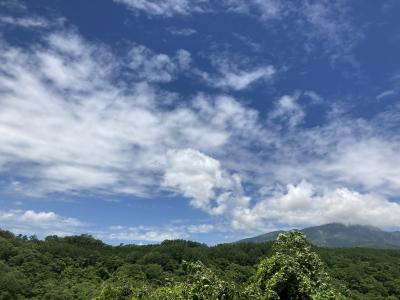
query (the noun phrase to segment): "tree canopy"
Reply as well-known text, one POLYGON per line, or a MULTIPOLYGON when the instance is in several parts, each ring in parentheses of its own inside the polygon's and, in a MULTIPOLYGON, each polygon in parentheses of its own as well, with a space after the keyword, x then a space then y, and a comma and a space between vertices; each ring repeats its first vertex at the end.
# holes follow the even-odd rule
POLYGON ((313 247, 306 243, 302 236, 292 232, 290 237, 282 236, 274 243, 248 244, 222 244, 211 247, 195 242, 179 240, 169 241, 154 245, 130 245, 110 246, 88 235, 69 237, 50 236, 44 240, 39 240, 35 237, 17 236, 9 232, 0 230, 0 300, 25 299, 207 299, 277 299, 298 293, 300 299, 324 299, 333 293, 345 296, 350 299, 400 299, 400 251, 356 248, 352 249, 327 249, 313 247))

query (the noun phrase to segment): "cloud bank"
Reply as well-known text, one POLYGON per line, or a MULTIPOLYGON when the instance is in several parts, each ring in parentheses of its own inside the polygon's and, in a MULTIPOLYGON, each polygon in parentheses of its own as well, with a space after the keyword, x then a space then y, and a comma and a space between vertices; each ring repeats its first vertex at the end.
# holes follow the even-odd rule
POLYGON ((38 212, 31 210, 0 210, 0 220, 2 224, 2 229, 6 228, 15 233, 27 235, 34 233, 44 235, 57 235, 62 236, 75 234, 86 225, 75 218, 67 218, 59 215, 53 212, 48 212, 44 211, 38 212))

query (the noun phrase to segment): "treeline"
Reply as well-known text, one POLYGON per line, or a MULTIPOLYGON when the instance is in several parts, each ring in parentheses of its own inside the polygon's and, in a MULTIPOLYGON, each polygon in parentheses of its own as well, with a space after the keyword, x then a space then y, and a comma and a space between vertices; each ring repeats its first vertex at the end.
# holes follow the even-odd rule
MULTIPOLYGON (((273 269, 277 272, 283 268, 288 268, 286 264, 281 265, 279 257, 296 257, 291 254, 277 255, 278 251, 272 247, 272 243, 256 244, 224 244, 211 247, 195 242, 179 240, 167 241, 157 245, 132 245, 110 246, 88 235, 65 237, 50 236, 41 241, 34 237, 16 236, 6 231, 0 231, 0 299, 127 299, 159 297, 163 294, 179 299, 178 294, 184 298, 188 293, 200 288, 210 286, 208 290, 196 291, 204 294, 221 292, 238 297, 245 292, 247 296, 266 293, 268 284, 266 280, 272 276, 265 275, 273 269)), ((325 249, 312 247, 312 253, 316 252, 322 260, 321 270, 325 268, 331 288, 349 299, 400 299, 400 250, 352 249, 325 249)), ((290 261, 293 267, 302 268, 296 261, 290 261)), ((297 275, 286 280, 298 283, 297 275)))

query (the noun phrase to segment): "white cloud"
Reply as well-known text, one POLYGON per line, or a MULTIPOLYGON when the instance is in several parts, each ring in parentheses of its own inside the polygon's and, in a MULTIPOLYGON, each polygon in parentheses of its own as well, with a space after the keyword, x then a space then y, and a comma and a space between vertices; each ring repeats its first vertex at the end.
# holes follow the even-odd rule
POLYGON ((342 144, 338 150, 331 155, 331 159, 320 164, 325 164, 324 168, 327 172, 331 172, 337 176, 337 180, 344 182, 350 182, 353 184, 362 186, 367 190, 379 191, 383 193, 395 194, 400 192, 400 170, 394 166, 400 165, 400 158, 398 154, 400 150, 400 145, 397 141, 384 140, 377 137, 358 140, 360 141, 351 141, 342 144))
POLYGON ((232 175, 221 169, 220 162, 198 151, 190 149, 170 151, 168 157, 168 162, 164 179, 164 186, 173 188, 181 192, 185 197, 189 198, 193 207, 198 208, 212 215, 219 215, 223 214, 228 217, 232 215, 232 212, 245 209, 249 204, 250 199, 244 195, 240 177, 235 174, 232 175))
POLYGON ((285 1, 277 0, 250 0, 246 1, 240 0, 225 0, 224 2, 230 11, 243 14, 255 14, 259 16, 263 20, 267 20, 279 18, 285 13, 285 1))
POLYGON ((389 201, 382 197, 374 194, 363 194, 344 188, 338 188, 334 190, 319 193, 313 185, 305 181, 303 181, 297 185, 288 185, 285 192, 276 194, 271 197, 261 201, 252 208, 251 212, 255 221, 262 219, 281 224, 298 225, 298 226, 317 225, 333 222, 341 222, 349 224, 366 224, 384 227, 399 226, 398 216, 400 212, 400 204, 398 203, 389 201))
POLYGON ((330 55, 332 62, 340 59, 345 60, 353 64, 354 62, 351 56, 351 51, 356 43, 363 37, 362 29, 353 25, 352 15, 348 6, 348 1, 334 1, 324 0, 312 1, 308 0, 295 3, 289 0, 225 0, 224 3, 228 10, 238 13, 257 17, 262 22, 268 25, 278 21, 283 23, 290 28, 289 32, 296 38, 301 36, 302 47, 308 51, 313 51, 322 45, 326 54, 330 55))
POLYGON ((74 234, 85 226, 85 224, 74 218, 69 218, 63 217, 53 212, 37 212, 30 210, 22 211, 24 210, 0 210, 0 219, 3 229, 7 229, 17 233, 29 235, 35 234, 46 235, 51 235, 55 234, 64 236, 74 234))
POLYGON ((163 184, 164 186, 174 188, 181 191, 184 196, 191 199, 191 203, 194 207, 199 208, 212 214, 222 214, 226 209, 226 200, 230 197, 230 193, 226 191, 231 190, 232 184, 231 178, 222 172, 219 161, 216 160, 198 151, 190 149, 182 150, 170 150, 167 155, 167 165, 163 184), (223 193, 216 195, 217 188, 223 190, 223 193), (216 202, 215 207, 211 202, 214 198, 216 202))
POLYGON ((337 187, 347 187, 351 190, 366 192, 371 192, 382 195, 394 197, 398 194, 400 187, 399 180, 400 176, 395 167, 399 162, 396 153, 400 146, 400 142, 393 132, 398 120, 398 111, 392 109, 389 115, 385 113, 374 120, 355 119, 342 116, 336 116, 325 125, 306 129, 304 128, 282 133, 278 138, 276 151, 270 154, 269 160, 264 158, 272 172, 256 171, 264 181, 271 180, 275 183, 287 184, 306 179, 321 188, 335 189, 337 187))
POLYGON ((8 25, 22 27, 26 28, 39 27, 46 27, 50 24, 45 19, 37 17, 23 17, 17 18, 9 16, 0 16, 0 23, 6 24, 8 25))
POLYGON ((166 240, 189 238, 193 234, 199 235, 221 230, 217 226, 210 224, 171 224, 156 226, 123 226, 119 225, 115 226, 111 226, 105 230, 93 230, 92 226, 75 218, 64 217, 50 211, 39 211, 15 209, 13 210, 0 210, 0 215, 1 229, 9 230, 16 234, 33 235, 37 235, 41 238, 50 235, 64 236, 81 234, 82 232, 89 233, 101 239, 109 241, 149 242, 160 242, 166 240))
POLYGON ((207 1, 201 0, 194 0, 190 1, 186 0, 113 0, 118 3, 124 4, 130 9, 134 11, 144 12, 150 15, 160 16, 171 17, 175 15, 186 15, 195 12, 201 12, 205 9, 202 4, 207 3, 207 1))
POLYGON ((320 104, 324 101, 323 97, 314 91, 305 91, 304 94, 304 96, 309 97, 311 101, 311 104, 320 104))
POLYGON ((392 96, 396 94, 397 93, 393 90, 387 90, 385 91, 384 91, 378 94, 376 97, 377 100, 380 100, 386 97, 392 96))
POLYGON ((131 241, 152 242, 161 242, 165 240, 169 240, 189 238, 191 234, 206 234, 216 229, 212 224, 197 224, 188 225, 182 224, 184 225, 173 225, 151 226, 135 226, 131 227, 125 226, 111 226, 108 231, 100 232, 95 234, 98 238, 110 240, 122 241, 126 241, 133 242, 131 241))
POLYGON ((123 241, 137 241, 156 242, 160 242, 165 240, 169 240, 187 238, 188 234, 181 228, 171 227, 167 227, 163 228, 143 226, 131 227, 119 226, 117 227, 110 228, 110 231, 102 233, 98 233, 96 236, 103 239, 123 241))
MULTIPOLYGON (((160 186, 159 178, 163 173, 166 153, 170 149, 182 148, 182 144, 203 151, 216 151, 236 136, 242 135, 256 125, 258 115, 252 110, 244 107, 232 98, 224 96, 214 97, 198 96, 182 105, 173 108, 163 106, 176 100, 176 95, 170 95, 140 80, 156 81, 170 79, 172 75, 161 68, 153 67, 153 60, 166 62, 167 70, 171 64, 171 57, 149 54, 145 59, 134 64, 136 68, 149 71, 144 75, 139 73, 133 85, 115 81, 114 75, 125 64, 126 58, 119 61, 104 48, 86 42, 76 34, 62 32, 48 36, 46 45, 23 49, 4 44, 0 56, 0 89, 1 93, 0 130, 0 161, 3 172, 11 172, 26 179, 19 189, 28 193, 38 195, 53 192, 59 192, 91 190, 128 193, 141 195, 160 186)), ((171 65, 187 68, 190 61, 190 55, 183 50, 179 50, 171 65)))
POLYGON ((348 13, 348 9, 344 1, 339 1, 335 3, 324 0, 320 1, 305 1, 303 6, 300 12, 305 21, 312 25, 312 32, 310 32, 310 37, 319 39, 328 42, 329 45, 333 47, 346 48, 359 38, 359 32, 352 27, 348 13))
POLYGON ((269 114, 269 118, 273 120, 281 120, 287 123, 289 127, 293 128, 302 122, 305 116, 304 109, 299 105, 298 100, 301 95, 297 93, 293 95, 285 95, 279 98, 276 104, 274 109, 269 114))
POLYGON ((198 32, 195 29, 191 28, 181 28, 172 27, 168 28, 169 33, 170 33, 174 35, 183 36, 190 36, 195 34, 198 32))
POLYGON ((246 1, 240 0, 224 0, 219 3, 213 3, 212 1, 204 0, 152 0, 114 0, 114 1, 125 5, 134 12, 143 12, 151 16, 157 16, 170 17, 195 13, 213 12, 221 10, 227 10, 238 13, 247 14, 256 13, 261 19, 266 20, 280 17, 287 5, 282 0, 250 0, 246 1))
POLYGON ((217 63, 218 74, 209 74, 205 72, 200 71, 196 72, 209 84, 215 87, 224 89, 240 91, 250 87, 254 83, 261 80, 268 81, 272 79, 276 72, 275 68, 271 65, 254 68, 246 69, 241 69, 237 66, 231 63, 224 62, 217 63))
POLYGON ((223 188, 229 186, 229 181, 223 177, 219 162, 213 158, 209 157, 198 151, 190 149, 183 150, 170 150, 167 154, 167 166, 164 181, 164 185, 168 187, 175 187, 181 189, 186 197, 189 197, 194 199, 193 205, 197 207, 207 207, 209 199, 214 197, 214 188, 219 187, 223 188))
POLYGON ((143 46, 134 46, 128 55, 126 67, 133 73, 135 78, 142 80, 146 80, 149 82, 168 82, 173 80, 178 72, 185 70, 188 68, 191 62, 191 56, 188 51, 181 49, 178 50, 175 57, 171 57, 165 54, 157 54, 148 48, 143 46))
POLYGON ((0 2, 0 6, 7 8, 9 8, 22 11, 26 11, 27 8, 26 5, 21 2, 21 0, 3 0, 0 2))
MULTIPOLYGON (((267 197, 254 201, 244 195, 239 176, 226 173, 221 167, 220 162, 196 151, 186 149, 170 153, 170 162, 166 172, 164 184, 181 192, 186 197, 190 199, 193 206, 199 208, 212 215, 222 214, 229 221, 234 229, 247 230, 262 229, 275 224, 275 226, 303 226, 318 225, 333 222, 341 222, 351 224, 366 224, 384 227, 399 227, 398 216, 400 212, 400 204, 388 200, 382 195, 371 193, 361 193, 345 187, 330 188, 324 186, 317 188, 309 182, 303 180, 297 185, 290 184, 284 189, 272 189, 267 197)), ((379 174, 386 178, 394 174, 382 174, 378 173, 372 180, 379 179, 379 174)), ((351 161, 347 168, 352 169, 354 165, 351 161)), ((367 163, 365 168, 370 169, 367 163)))
POLYGON ((199 234, 199 233, 203 234, 211 232, 215 229, 215 226, 211 224, 201 224, 197 225, 189 225, 187 228, 188 232, 192 234, 199 234))
POLYGON ((115 2, 124 4, 134 12, 143 12, 151 16, 159 16, 170 17, 182 15, 189 15, 193 13, 218 12, 229 12, 248 15, 254 17, 267 24, 278 21, 284 22, 286 26, 290 26, 290 32, 296 36, 302 36, 302 41, 304 49, 311 51, 318 45, 323 44, 326 53, 330 55, 333 62, 339 59, 343 59, 353 63, 350 52, 353 47, 363 36, 361 28, 354 25, 347 1, 343 0, 337 1, 322 0, 314 1, 308 0, 295 3, 289 0, 225 0, 218 2, 203 0, 163 0, 114 0, 115 2))

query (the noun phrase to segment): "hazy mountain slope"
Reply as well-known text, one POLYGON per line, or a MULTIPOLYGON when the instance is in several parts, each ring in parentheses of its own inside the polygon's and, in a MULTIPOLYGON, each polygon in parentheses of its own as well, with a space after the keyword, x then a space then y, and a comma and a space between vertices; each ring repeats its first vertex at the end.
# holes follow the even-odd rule
MULTIPOLYGON (((387 232, 375 227, 360 225, 346 225, 335 223, 306 228, 301 230, 307 237, 310 242, 317 246, 330 247, 360 247, 383 248, 400 248, 400 232, 387 232)), ((245 242, 252 243, 257 243, 275 240, 278 235, 281 231, 276 231, 250 238, 244 239, 237 242, 243 243, 245 242)))

